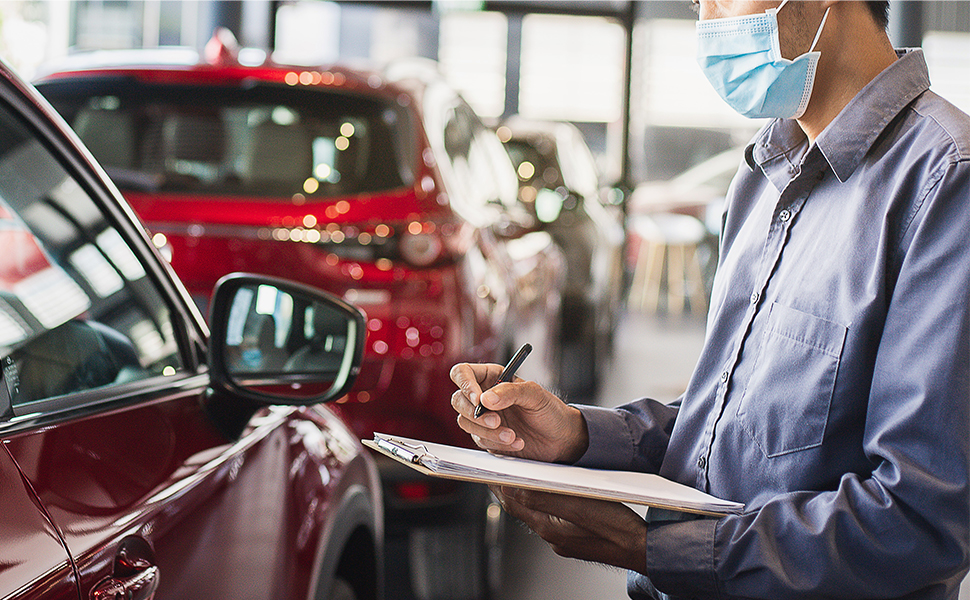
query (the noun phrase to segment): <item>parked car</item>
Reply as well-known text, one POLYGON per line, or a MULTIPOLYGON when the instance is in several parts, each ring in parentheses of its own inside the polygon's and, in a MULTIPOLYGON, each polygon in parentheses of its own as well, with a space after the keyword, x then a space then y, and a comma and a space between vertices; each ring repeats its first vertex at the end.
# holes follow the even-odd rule
MULTIPOLYGON (((428 64, 398 64, 388 70, 239 64, 231 47, 216 41, 211 63, 183 50, 80 56, 36 84, 86 142, 142 218, 199 305, 207 306, 214 281, 233 269, 287 277, 327 290, 360 307, 367 315, 366 353, 356 387, 336 405, 358 436, 370 438, 375 431, 457 445, 470 445, 469 437, 458 428, 449 400, 454 390, 448 371, 457 361, 504 362, 521 342, 530 341, 538 350, 522 372, 542 367, 542 336, 558 318, 562 255, 547 233, 527 231, 520 223, 527 217, 516 204, 515 171, 495 135, 428 64)), ((485 486, 438 482, 380 459, 387 519, 389 568, 397 598, 407 587, 428 598, 473 598, 494 585, 501 513, 485 486)))
POLYGON ((520 201, 533 218, 536 230, 549 232, 566 257, 567 273, 562 298, 561 322, 558 327, 560 354, 560 388, 569 395, 587 398, 594 396, 601 373, 612 352, 614 330, 622 306, 625 237, 622 215, 618 208, 604 203, 606 197, 593 156, 578 128, 570 123, 536 121, 515 117, 504 121, 497 130, 518 171, 520 201))
POLYGON ((381 491, 375 464, 348 427, 322 402, 339 397, 352 385, 363 354, 363 313, 329 294, 278 279, 236 275, 221 282, 212 297, 212 332, 113 184, 50 105, 6 65, 0 64, 0 455, 0 597, 43 600, 90 598, 277 598, 378 599, 381 595, 383 525, 381 491), (336 369, 302 359, 322 333, 331 341, 325 362, 341 365, 336 369), (270 339, 257 335, 271 318, 277 327, 270 339))

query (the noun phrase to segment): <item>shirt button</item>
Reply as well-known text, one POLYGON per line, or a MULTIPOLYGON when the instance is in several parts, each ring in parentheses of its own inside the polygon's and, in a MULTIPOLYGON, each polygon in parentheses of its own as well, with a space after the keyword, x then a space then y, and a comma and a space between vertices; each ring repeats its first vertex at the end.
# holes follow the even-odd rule
POLYGON ((720 380, 722 383, 727 382, 729 375, 727 371, 724 371, 720 376, 720 380))
POLYGON ((705 468, 706 464, 706 457, 702 456, 698 458, 697 463, 698 468, 703 469, 705 468))
POLYGON ((760 297, 759 293, 757 292, 753 292, 750 297, 750 300, 751 304, 755 304, 759 301, 760 297))
POLYGON ((790 220, 791 216, 791 212, 787 209, 784 209, 779 213, 779 217, 782 222, 786 222, 790 220))

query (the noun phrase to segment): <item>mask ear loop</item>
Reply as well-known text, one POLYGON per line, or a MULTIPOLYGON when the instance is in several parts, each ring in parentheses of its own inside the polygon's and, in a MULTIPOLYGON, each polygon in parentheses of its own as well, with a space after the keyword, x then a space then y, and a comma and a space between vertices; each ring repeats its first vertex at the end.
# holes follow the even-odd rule
POLYGON ((809 50, 809 53, 813 52, 819 40, 825 24, 828 15, 831 7, 827 8, 824 14, 818 30, 809 50))
POLYGON ((789 0, 783 0, 777 7, 771 8, 766 10, 765 12, 767 13, 771 13, 776 14, 787 4, 789 0))

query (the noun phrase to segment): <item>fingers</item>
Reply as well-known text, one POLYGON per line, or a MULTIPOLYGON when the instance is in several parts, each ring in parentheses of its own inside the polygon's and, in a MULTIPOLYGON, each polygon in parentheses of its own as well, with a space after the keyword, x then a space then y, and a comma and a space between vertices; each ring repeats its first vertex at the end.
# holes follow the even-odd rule
POLYGON ((451 378, 459 388, 451 397, 452 406, 458 414, 457 421, 459 427, 470 435, 479 447, 493 452, 552 462, 573 462, 585 452, 588 442, 585 422, 580 411, 568 405, 537 383, 516 378, 514 382, 494 385, 503 369, 500 365, 459 363, 451 369, 451 378), (490 410, 475 418, 475 409, 480 405, 490 410))
POLYGON ((577 558, 591 550, 596 536, 584 527, 576 524, 584 522, 575 518, 571 519, 537 508, 543 503, 542 498, 548 495, 554 504, 556 500, 567 504, 572 498, 558 495, 512 488, 502 488, 501 502, 504 510, 524 523, 552 547, 555 552, 561 556, 577 558), (574 546, 583 546, 575 549, 574 546))
POLYGON ((509 514, 521 520, 552 547, 557 554, 567 557, 595 561, 645 573, 646 524, 634 511, 619 503, 512 488, 502 487, 496 494, 509 514))
POLYGON ((595 531, 600 536, 622 538, 627 531, 640 529, 644 526, 643 521, 634 511, 620 503, 594 499, 524 489, 503 487, 502 491, 503 507, 508 503, 510 514, 513 510, 534 520, 538 527, 549 527, 549 523, 561 522, 562 529, 574 536, 580 530, 588 532, 595 531))
POLYGON ((486 427, 493 428, 498 427, 501 421, 499 417, 495 414, 490 412, 483 415, 479 418, 475 419, 474 414, 478 403, 474 401, 462 390, 456 390, 451 397, 451 405, 459 415, 476 422, 486 427))
POLYGON ((458 407, 467 400, 455 397, 460 393, 456 392, 452 398, 452 402, 459 414, 457 421, 459 427, 471 435, 472 439, 480 448, 498 453, 507 453, 521 451, 524 446, 523 440, 517 438, 514 432, 511 428, 502 425, 502 419, 497 413, 489 412, 476 419, 473 415, 474 407, 467 410, 458 407))
POLYGON ((452 406, 462 414, 467 414, 471 417, 480 400, 483 390, 488 389, 501 372, 502 366, 494 364, 481 364, 459 363, 451 367, 450 378, 457 386, 459 392, 467 402, 457 402, 453 395, 452 406), (472 412, 467 412, 470 406, 472 412))
POLYGON ((497 454, 514 454, 522 450, 525 446, 525 442, 521 439, 515 436, 514 431, 506 427, 495 430, 491 430, 485 429, 485 435, 479 435, 468 430, 474 428, 475 424, 463 424, 462 418, 459 418, 459 426, 471 434, 473 441, 481 448, 497 454))
POLYGON ((503 369, 502 365, 459 363, 452 368, 451 377, 459 389, 452 396, 452 405, 458 414, 457 422, 460 428, 470 434, 478 446, 493 452, 552 462, 574 462, 585 452, 588 445, 588 435, 584 418, 579 410, 566 404, 560 399, 537 383, 517 378, 513 382, 494 385, 503 369), (479 404, 490 410, 476 418, 474 413, 479 404))
POLYGON ((486 407, 491 409, 501 404, 491 390, 483 393, 483 389, 488 390, 487 382, 497 378, 502 369, 501 365, 460 363, 454 366, 450 373, 452 381, 458 386, 458 390, 452 394, 451 403, 458 414, 458 424, 460 428, 470 434, 477 445, 486 450, 502 453, 520 451, 524 446, 523 441, 516 438, 514 431, 503 425, 503 421, 498 413, 488 412, 477 418, 474 416, 475 410, 484 395, 486 407))
POLYGON ((587 520, 592 507, 602 504, 602 508, 608 508, 613 503, 597 500, 520 488, 503 487, 503 496, 520 507, 533 512, 551 515, 569 522, 581 522, 587 520))
POLYGON ((451 404, 459 416, 459 424, 462 428, 470 433, 475 434, 479 432, 477 428, 483 428, 493 430, 497 429, 502 423, 501 417, 493 412, 488 412, 479 417, 475 417, 475 412, 479 401, 481 401, 482 392, 468 392, 460 388, 452 394, 451 400, 451 404), (462 426, 465 421, 472 429, 462 426))
POLYGON ((474 365, 467 363, 458 363, 453 366, 449 375, 458 388, 458 392, 471 402, 477 404, 478 396, 482 393, 481 381, 486 373, 482 373, 482 379, 479 378, 483 365, 474 365))

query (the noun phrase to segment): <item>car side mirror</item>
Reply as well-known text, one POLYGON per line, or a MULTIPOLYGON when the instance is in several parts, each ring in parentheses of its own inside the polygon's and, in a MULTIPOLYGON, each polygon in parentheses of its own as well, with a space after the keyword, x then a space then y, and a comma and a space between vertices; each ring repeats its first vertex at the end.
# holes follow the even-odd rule
POLYGON ((216 285, 211 303, 209 365, 212 386, 219 390, 264 404, 306 405, 333 400, 343 396, 355 382, 362 360, 365 338, 365 317, 361 311, 332 295, 308 286, 273 277, 237 273, 224 276, 216 285))

